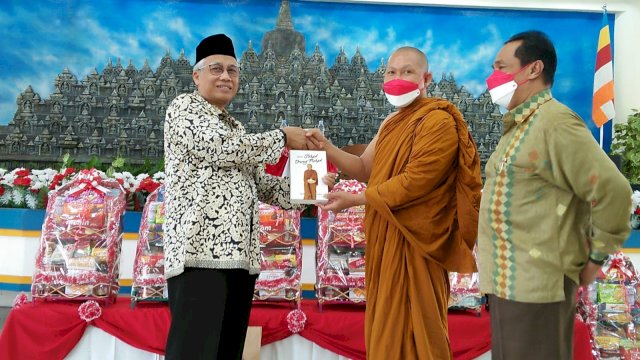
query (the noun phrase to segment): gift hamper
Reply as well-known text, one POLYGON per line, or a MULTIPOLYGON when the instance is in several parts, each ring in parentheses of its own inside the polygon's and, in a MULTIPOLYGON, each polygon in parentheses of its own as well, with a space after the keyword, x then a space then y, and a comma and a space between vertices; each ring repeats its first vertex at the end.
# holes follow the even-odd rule
POLYGON ((163 184, 148 196, 142 214, 141 222, 139 230, 139 236, 134 263, 133 280, 131 292, 131 296, 132 308, 137 302, 144 301, 168 301, 166 281, 164 275, 164 248, 163 244, 164 234, 163 228, 165 221, 164 194, 165 188, 163 184))
MULTIPOLYGON (((477 315, 480 315, 483 302, 483 297, 479 289, 479 277, 478 272, 470 273, 465 273, 449 272, 450 294, 448 304, 448 309, 459 310, 467 310, 476 312, 477 315)), ((474 257, 477 257, 476 249, 478 248, 474 248, 474 257)))
POLYGON ((302 267, 300 229, 300 213, 296 210, 284 210, 276 206, 260 203, 259 208, 260 259, 261 271, 256 282, 253 298, 255 302, 292 301, 295 306, 299 306, 301 295, 301 277, 302 267))
POLYGON ((595 359, 619 359, 623 360, 640 359, 640 346, 638 342, 638 326, 640 326, 640 300, 638 296, 638 290, 640 286, 638 275, 629 258, 620 251, 610 257, 605 263, 595 281, 587 287, 579 290, 577 302, 577 315, 588 324, 591 330, 592 350, 595 359))
MULTIPOLYGON (((334 303, 341 303, 364 304, 366 300, 365 285, 365 252, 364 219, 365 211, 364 206, 356 206, 344 210, 338 213, 318 209, 318 236, 316 254, 316 296, 321 310, 323 304, 334 303)), ((342 191, 357 194, 365 191, 366 185, 355 180, 341 180, 331 192, 342 191)))
POLYGON ((70 299, 85 300, 90 299, 103 301, 107 304, 115 301, 119 290, 119 267, 122 238, 122 222, 126 204, 124 190, 116 180, 106 178, 103 173, 94 169, 80 171, 71 181, 58 189, 50 192, 39 245, 36 256, 35 271, 32 284, 32 295, 33 299, 58 300, 66 300, 70 299))

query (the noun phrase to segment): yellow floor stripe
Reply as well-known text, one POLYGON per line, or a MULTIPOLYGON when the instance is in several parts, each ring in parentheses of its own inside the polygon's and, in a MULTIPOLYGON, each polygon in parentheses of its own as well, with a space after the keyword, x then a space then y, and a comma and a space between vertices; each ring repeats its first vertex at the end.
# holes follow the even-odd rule
POLYGON ((21 284, 30 284, 32 280, 32 276, 20 276, 4 275, 0 275, 0 283, 21 284))
POLYGON ((301 287, 303 291, 308 291, 308 290, 312 291, 315 290, 315 285, 313 284, 302 283, 301 287))
POLYGON ((31 230, 8 229, 7 229, 0 229, 0 236, 22 237, 35 237, 39 238, 41 234, 41 231, 31 230))
MULTIPOLYGON (((32 280, 32 276, 24 276, 4 275, 0 275, 0 283, 17 284, 31 284, 32 280)), ((315 289, 315 285, 310 283, 303 283, 301 286, 302 290, 307 291, 312 291, 315 289)), ((119 286, 132 286, 133 280, 131 279, 119 279, 119 286)))
MULTIPOLYGON (((28 237, 41 238, 41 231, 29 230, 2 229, 0 229, 0 236, 17 237, 28 237)), ((138 240, 138 233, 123 233, 123 240, 138 240)))
MULTIPOLYGON (((41 231, 31 230, 2 229, 0 229, 0 236, 17 237, 30 237, 41 238, 41 231)), ((123 233, 123 240, 133 240, 138 241, 138 233, 123 233)), ((302 245, 311 246, 315 246, 316 241, 313 239, 302 239, 302 245)))
POLYGON ((621 248, 620 251, 621 249, 623 253, 640 253, 640 248, 621 248))

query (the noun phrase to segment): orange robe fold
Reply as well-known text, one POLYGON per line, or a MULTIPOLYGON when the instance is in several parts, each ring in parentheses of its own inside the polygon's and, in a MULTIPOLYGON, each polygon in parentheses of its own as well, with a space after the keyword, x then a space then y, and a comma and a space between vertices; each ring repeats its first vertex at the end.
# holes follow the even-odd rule
POLYGON ((477 226, 481 187, 480 162, 475 144, 459 111, 446 100, 421 98, 401 110, 384 124, 378 136, 371 175, 365 195, 368 202, 365 221, 367 305, 365 323, 367 359, 447 359, 452 357, 448 336, 447 313, 449 292, 448 271, 467 273, 477 271, 472 252, 477 236, 477 226))

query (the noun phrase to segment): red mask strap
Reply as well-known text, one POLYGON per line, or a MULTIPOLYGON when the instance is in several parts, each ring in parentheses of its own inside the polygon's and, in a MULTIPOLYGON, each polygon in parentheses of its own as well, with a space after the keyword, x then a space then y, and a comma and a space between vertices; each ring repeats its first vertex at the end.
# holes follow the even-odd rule
MULTIPOLYGON (((521 72, 530 65, 534 63, 532 62, 529 63, 523 66, 517 71, 512 75, 514 76, 521 72)), ((524 80, 520 82, 516 82, 518 86, 519 86, 529 81, 528 77, 527 79, 524 80)))

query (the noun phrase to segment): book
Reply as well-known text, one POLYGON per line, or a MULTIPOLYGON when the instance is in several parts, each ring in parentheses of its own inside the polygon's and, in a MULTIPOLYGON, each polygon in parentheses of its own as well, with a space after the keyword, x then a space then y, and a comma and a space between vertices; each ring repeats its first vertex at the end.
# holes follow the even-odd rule
POLYGON ((291 202, 301 204, 314 204, 327 202, 328 185, 324 183, 323 178, 327 173, 327 160, 325 151, 299 150, 290 150, 289 157, 290 176, 291 186, 291 202))

